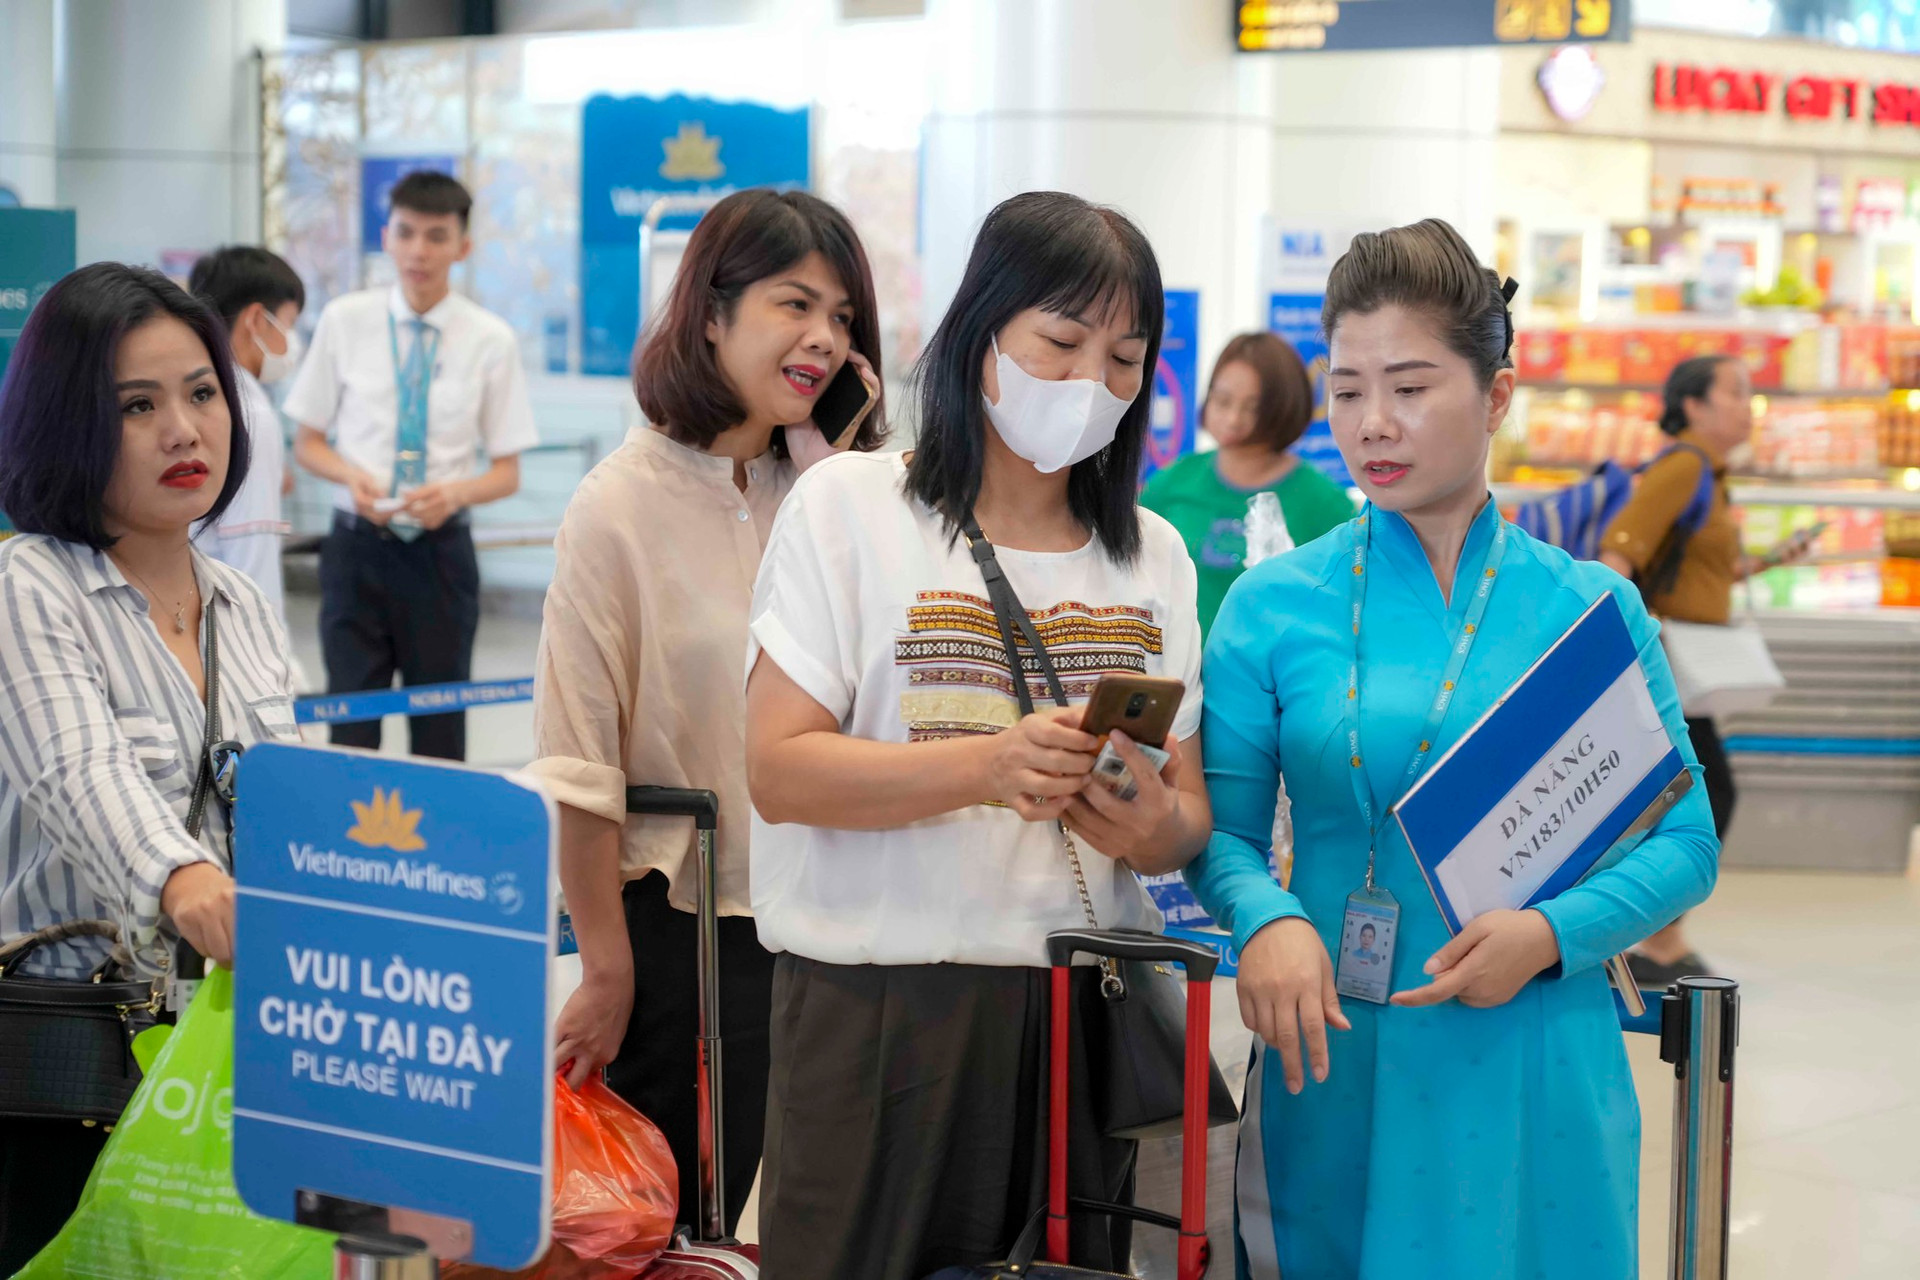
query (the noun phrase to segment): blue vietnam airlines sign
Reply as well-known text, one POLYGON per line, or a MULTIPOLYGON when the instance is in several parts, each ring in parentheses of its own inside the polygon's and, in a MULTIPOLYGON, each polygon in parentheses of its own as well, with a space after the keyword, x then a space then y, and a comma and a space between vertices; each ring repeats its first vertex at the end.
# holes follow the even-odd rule
POLYGON ((240 1196, 261 1215, 294 1220, 302 1198, 328 1197, 472 1224, 470 1261, 491 1267, 518 1268, 540 1255, 546 1244, 550 1215, 553 1069, 546 968, 554 947, 551 802, 527 785, 484 771, 312 747, 263 743, 249 751, 240 768, 235 860, 238 895, 235 978, 234 1173, 240 1196))
MULTIPOLYGON (((601 94, 583 104, 580 289, 582 313, 582 371, 591 374, 625 375, 639 327, 639 235, 643 218, 657 200, 668 195, 723 196, 755 185, 802 189, 810 184, 810 115, 806 108, 785 110, 757 103, 725 103, 679 95, 663 98, 617 98, 601 94)), ((663 226, 684 231, 695 219, 668 219, 663 226)))

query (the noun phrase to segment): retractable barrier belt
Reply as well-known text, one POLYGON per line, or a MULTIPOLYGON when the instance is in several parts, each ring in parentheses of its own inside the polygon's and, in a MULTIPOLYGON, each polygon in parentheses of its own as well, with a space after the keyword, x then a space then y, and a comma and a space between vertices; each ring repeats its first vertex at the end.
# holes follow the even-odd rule
POLYGON ((533 696, 534 679, 528 677, 516 679, 436 684, 296 699, 295 707, 296 720, 303 724, 338 724, 377 720, 389 715, 429 715, 456 712, 478 707, 530 701, 533 696))

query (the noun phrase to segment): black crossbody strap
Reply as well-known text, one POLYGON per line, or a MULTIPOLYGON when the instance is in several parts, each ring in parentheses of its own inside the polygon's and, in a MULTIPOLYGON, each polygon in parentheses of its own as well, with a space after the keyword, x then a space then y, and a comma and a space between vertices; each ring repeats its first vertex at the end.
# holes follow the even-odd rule
POLYGON ((1021 658, 1016 628, 1033 652, 1046 680, 1052 697, 1058 706, 1067 707, 1069 703, 1053 662, 1034 624, 998 563, 993 546, 981 531, 976 518, 970 516, 962 531, 968 541, 971 553, 981 571, 1008 656, 1010 670, 1022 715, 1031 715, 1035 710, 1021 658))
POLYGON ((197 841, 204 826, 206 806, 212 791, 214 769, 212 759, 213 748, 221 739, 217 618, 217 608, 213 599, 208 599, 205 608, 206 623, 205 672, 205 731, 199 755, 199 763, 186 824, 188 834, 197 841))

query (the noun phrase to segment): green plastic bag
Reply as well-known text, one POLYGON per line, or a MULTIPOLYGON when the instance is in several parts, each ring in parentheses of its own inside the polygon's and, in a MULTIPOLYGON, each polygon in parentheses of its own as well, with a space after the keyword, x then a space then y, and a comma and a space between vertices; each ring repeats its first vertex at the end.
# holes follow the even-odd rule
POLYGON ((320 1280, 331 1275, 334 1235, 259 1217, 238 1198, 232 1175, 233 984, 230 970, 211 968, 179 1024, 164 1041, 98 1159, 75 1212, 60 1234, 16 1276, 16 1280, 92 1277, 132 1280, 320 1280))

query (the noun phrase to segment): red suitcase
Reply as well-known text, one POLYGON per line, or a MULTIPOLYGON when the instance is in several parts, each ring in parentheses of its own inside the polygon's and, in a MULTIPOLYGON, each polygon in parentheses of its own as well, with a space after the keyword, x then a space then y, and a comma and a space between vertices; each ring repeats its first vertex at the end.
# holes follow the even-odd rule
POLYGON ((715 846, 719 798, 711 791, 657 787, 630 787, 627 792, 627 812, 637 814, 693 817, 698 837, 698 997, 699 1017, 696 1121, 700 1155, 698 1178, 699 1201, 692 1227, 680 1227, 670 1248, 636 1276, 635 1280, 758 1280, 759 1249, 730 1238, 725 1231, 722 1089, 722 1046, 719 1028, 715 846))
POLYGON ((949 1268, 928 1280, 1126 1280, 1116 1274, 1067 1265, 1068 1215, 1074 1210, 1120 1216, 1178 1231, 1177 1273, 1180 1280, 1202 1280, 1208 1269, 1206 1189, 1210 1078, 1211 985, 1220 957, 1199 943, 1133 931, 1076 929, 1051 932, 1046 939, 1052 974, 1049 1098, 1048 1203, 1022 1234, 1007 1261, 976 1268, 949 1268), (1068 1055, 1070 1034, 1069 966, 1075 954, 1181 964, 1187 971, 1185 1090, 1182 1145, 1182 1193, 1179 1219, 1133 1206, 1069 1198, 1067 1174, 1068 1055))

